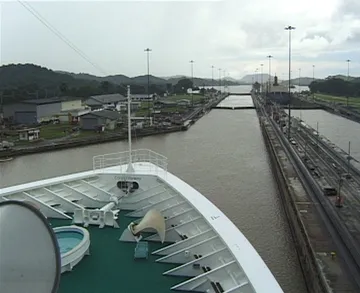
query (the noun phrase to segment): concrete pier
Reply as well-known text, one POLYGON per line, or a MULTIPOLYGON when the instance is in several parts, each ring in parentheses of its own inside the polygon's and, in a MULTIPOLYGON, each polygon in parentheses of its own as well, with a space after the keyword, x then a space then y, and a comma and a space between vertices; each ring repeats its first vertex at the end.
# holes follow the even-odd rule
POLYGON ((263 135, 268 151, 274 176, 278 184, 280 197, 283 203, 284 208, 295 244, 297 252, 308 290, 309 293, 338 292, 345 293, 355 292, 359 292, 354 280, 349 275, 339 250, 331 229, 329 230, 328 222, 324 222, 323 214, 321 212, 319 203, 313 195, 308 185, 304 185, 304 179, 299 171, 298 167, 294 163, 286 146, 279 137, 280 134, 273 124, 267 117, 265 112, 259 101, 254 96, 254 103, 257 108, 258 113, 263 135))

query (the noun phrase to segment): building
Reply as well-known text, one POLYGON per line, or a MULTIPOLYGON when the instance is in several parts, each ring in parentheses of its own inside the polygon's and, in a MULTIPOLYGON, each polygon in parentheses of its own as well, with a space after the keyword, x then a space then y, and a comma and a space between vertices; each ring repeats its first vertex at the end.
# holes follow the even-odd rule
POLYGON ((134 101, 146 101, 150 100, 151 101, 156 100, 158 99, 158 95, 156 94, 150 94, 149 96, 146 94, 131 94, 131 100, 134 101))
POLYGON ((91 108, 91 110, 93 110, 105 108, 116 108, 116 107, 119 103, 127 101, 127 98, 123 96, 120 94, 108 94, 104 95, 100 95, 90 96, 85 102, 85 104, 91 108))
POLYGON ((121 119, 121 115, 118 111, 104 110, 96 110, 98 111, 94 111, 81 115, 80 118, 80 125, 81 129, 86 130, 96 130, 100 128, 112 130, 117 126, 117 123, 119 123, 121 119))
MULTIPOLYGON (((129 102, 121 102, 123 103, 119 103, 116 107, 117 110, 120 111, 127 111, 128 103, 129 102)), ((130 108, 132 112, 135 111, 136 111, 141 108, 141 102, 131 102, 131 106, 130 108)))
POLYGON ((3 106, 3 112, 4 118, 11 119, 14 123, 21 124, 30 125, 39 123, 44 120, 50 120, 61 114, 62 112, 72 110, 84 108, 82 105, 81 98, 75 97, 51 97, 53 98, 23 100, 13 104, 8 104, 3 106))
POLYGON ((19 140, 22 141, 31 141, 38 140, 40 137, 40 129, 36 128, 29 128, 27 129, 23 129, 18 131, 19 135, 19 140))

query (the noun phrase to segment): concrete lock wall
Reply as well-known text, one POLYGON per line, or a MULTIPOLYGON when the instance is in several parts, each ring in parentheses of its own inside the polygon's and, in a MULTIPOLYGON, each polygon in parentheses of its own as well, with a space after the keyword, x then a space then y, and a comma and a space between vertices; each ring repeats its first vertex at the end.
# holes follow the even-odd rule
POLYGON ((272 169, 280 191, 281 200, 282 200, 287 217, 289 221, 291 231, 303 273, 306 280, 306 284, 309 292, 314 293, 320 293, 327 292, 327 286, 318 266, 315 254, 312 248, 306 231, 295 203, 293 192, 288 185, 281 162, 280 162, 276 151, 273 145, 270 137, 264 124, 262 124, 262 131, 270 158, 272 169))

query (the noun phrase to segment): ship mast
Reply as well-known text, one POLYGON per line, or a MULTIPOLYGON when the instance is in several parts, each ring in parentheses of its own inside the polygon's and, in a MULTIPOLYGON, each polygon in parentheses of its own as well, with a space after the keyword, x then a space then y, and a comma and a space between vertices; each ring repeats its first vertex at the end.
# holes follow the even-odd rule
POLYGON ((130 85, 128 85, 127 88, 128 106, 127 105, 128 131, 128 146, 129 158, 128 167, 126 172, 129 173, 135 172, 134 171, 132 164, 132 149, 131 130, 131 100, 130 89, 130 85))

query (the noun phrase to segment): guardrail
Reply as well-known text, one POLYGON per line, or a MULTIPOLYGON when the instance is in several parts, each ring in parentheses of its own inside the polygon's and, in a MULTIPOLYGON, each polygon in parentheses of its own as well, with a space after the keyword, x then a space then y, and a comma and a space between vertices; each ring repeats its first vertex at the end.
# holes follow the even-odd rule
MULTIPOLYGON (((160 154, 148 149, 139 149, 131 151, 131 155, 132 163, 152 163, 146 165, 142 168, 153 171, 163 171, 167 172, 167 168, 168 164, 166 157, 160 154)), ((112 167, 118 166, 120 172, 125 172, 130 161, 130 152, 128 151, 121 152, 101 155, 95 156, 93 158, 93 169, 96 170, 112 167)))

